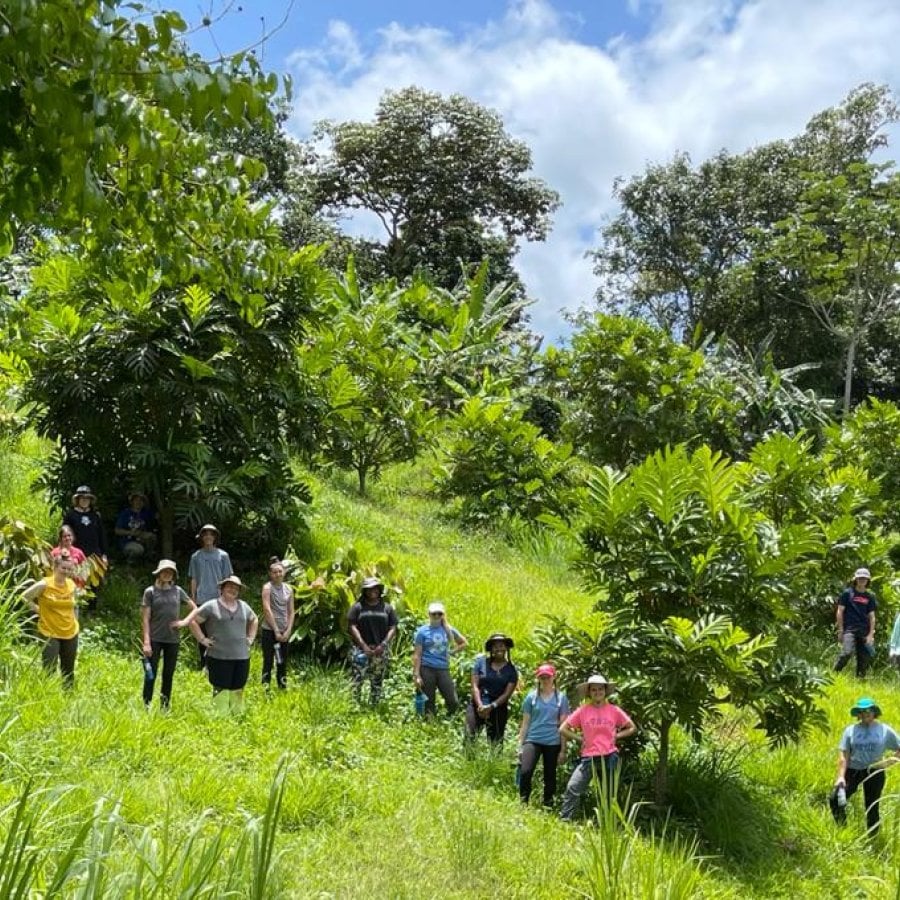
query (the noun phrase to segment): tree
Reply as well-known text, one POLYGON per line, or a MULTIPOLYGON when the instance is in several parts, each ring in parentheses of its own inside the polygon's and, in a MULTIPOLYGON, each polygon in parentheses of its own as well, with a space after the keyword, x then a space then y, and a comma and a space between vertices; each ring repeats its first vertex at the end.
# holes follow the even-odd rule
POLYGON ((799 282, 801 299, 827 332, 837 340, 841 350, 844 381, 843 411, 846 416, 850 408, 857 351, 876 324, 900 319, 900 174, 884 165, 853 163, 837 176, 810 176, 798 210, 773 228, 776 234, 767 252, 799 282))
POLYGON ((402 280, 417 272, 427 272, 434 283, 450 289, 460 278, 460 260, 468 272, 488 257, 494 282, 513 279, 512 259, 518 239, 541 240, 546 235, 552 213, 559 203, 558 195, 537 178, 528 177, 532 155, 525 144, 508 136, 498 115, 461 95, 445 97, 413 87, 383 95, 372 122, 320 123, 316 137, 319 146, 314 145, 307 192, 316 211, 367 210, 380 220, 386 240, 380 251, 384 275, 402 280))

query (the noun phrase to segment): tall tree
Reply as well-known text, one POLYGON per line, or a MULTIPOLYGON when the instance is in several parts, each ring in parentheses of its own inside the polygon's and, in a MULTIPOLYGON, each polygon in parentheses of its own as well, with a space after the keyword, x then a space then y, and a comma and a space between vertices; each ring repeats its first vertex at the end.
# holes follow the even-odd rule
POLYGON ((323 122, 318 126, 309 173, 309 196, 314 209, 335 212, 366 209, 382 224, 385 240, 379 251, 383 274, 402 280, 416 272, 427 272, 436 284, 451 289, 460 280, 460 266, 475 268, 484 257, 490 260, 492 281, 507 281, 515 277, 512 261, 518 239, 541 240, 546 236, 559 196, 540 180, 530 176, 531 154, 526 145, 508 135, 498 114, 460 95, 445 97, 413 86, 383 95, 372 122, 323 122))

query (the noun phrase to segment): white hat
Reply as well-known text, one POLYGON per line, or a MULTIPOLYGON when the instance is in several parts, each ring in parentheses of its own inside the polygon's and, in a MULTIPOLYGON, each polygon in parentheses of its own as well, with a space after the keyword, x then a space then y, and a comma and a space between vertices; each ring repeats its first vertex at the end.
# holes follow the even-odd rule
POLYGON ((862 579, 871 580, 870 571, 864 567, 860 567, 854 572, 853 580, 862 579))
POLYGON ((164 558, 160 560, 156 568, 152 573, 153 575, 157 575, 162 571, 167 569, 173 571, 177 577, 178 572, 176 563, 172 560, 164 558))
POLYGON ((584 682, 577 686, 578 695, 583 697, 587 695, 591 685, 602 685, 606 687, 606 697, 610 696, 617 691, 617 686, 614 682, 609 682, 602 674, 593 674, 584 682))
POLYGON ((445 614, 445 608, 442 602, 435 601, 429 604, 428 609, 428 614, 438 613, 445 614))

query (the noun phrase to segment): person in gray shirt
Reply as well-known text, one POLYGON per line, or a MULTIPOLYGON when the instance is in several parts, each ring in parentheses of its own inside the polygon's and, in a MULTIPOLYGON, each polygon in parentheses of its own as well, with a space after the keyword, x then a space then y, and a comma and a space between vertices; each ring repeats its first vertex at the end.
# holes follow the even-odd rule
POLYGON ((285 689, 290 637, 294 619, 294 600, 292 587, 284 582, 285 569, 281 559, 272 556, 269 563, 269 581, 263 586, 261 595, 263 614, 261 630, 261 639, 263 654, 262 684, 268 689, 270 687, 273 663, 276 671, 276 681, 279 689, 285 689))
POLYGON ((191 611, 187 617, 172 623, 172 629, 189 626, 198 642, 206 648, 208 677, 213 689, 214 700, 220 709, 239 712, 243 707, 243 690, 249 677, 250 651, 257 634, 258 618, 250 606, 238 597, 243 584, 237 576, 231 575, 219 581, 219 597, 205 603, 191 611), (199 624, 206 624, 206 635, 200 629, 199 624))
POLYGON ((149 671, 144 680, 143 695, 145 706, 149 707, 152 701, 155 683, 158 679, 160 657, 163 661, 160 692, 160 705, 162 709, 169 709, 173 680, 179 649, 178 635, 172 630, 171 623, 179 618, 182 603, 192 608, 195 606, 182 588, 175 583, 178 576, 176 562, 163 558, 153 572, 156 581, 143 592, 141 607, 142 633, 142 651, 149 663, 149 671))
MULTIPOLYGON (((219 529, 213 524, 204 524, 198 532, 197 539, 201 544, 201 548, 194 552, 190 560, 188 573, 190 580, 191 600, 198 606, 219 596, 219 581, 234 573, 229 555, 218 546, 219 538, 219 529)), ((199 666, 202 671, 206 666, 206 650, 204 645, 199 643, 199 666)), ((200 630, 205 635, 205 629, 200 630)))

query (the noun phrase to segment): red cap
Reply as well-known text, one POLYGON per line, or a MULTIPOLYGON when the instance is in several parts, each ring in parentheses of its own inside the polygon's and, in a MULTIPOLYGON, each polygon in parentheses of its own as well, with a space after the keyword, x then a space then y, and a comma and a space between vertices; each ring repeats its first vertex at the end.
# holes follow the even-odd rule
POLYGON ((554 666, 550 664, 542 664, 536 669, 535 674, 537 677, 544 676, 556 677, 556 670, 554 666))

